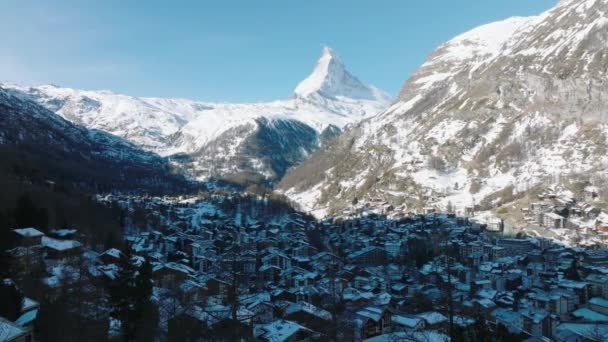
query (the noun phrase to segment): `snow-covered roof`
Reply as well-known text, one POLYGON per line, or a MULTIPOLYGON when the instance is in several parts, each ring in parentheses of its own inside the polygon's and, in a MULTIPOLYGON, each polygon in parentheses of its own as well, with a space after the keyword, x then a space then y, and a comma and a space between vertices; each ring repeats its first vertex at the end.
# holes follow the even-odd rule
POLYGON ((388 342, 397 341, 420 342, 447 342, 451 340, 447 335, 434 331, 428 331, 424 331, 410 332, 398 332, 386 334, 374 337, 364 340, 366 342, 388 342))
POLYGON ((21 311, 23 312, 28 311, 34 308, 36 308, 40 306, 40 304, 32 299, 27 297, 25 297, 22 301, 21 307, 21 311))
POLYGON ((34 321, 37 317, 38 313, 38 309, 34 309, 26 312, 19 317, 15 322, 15 324, 21 327, 22 327, 26 326, 34 321))
POLYGON ((122 253, 121 251, 115 248, 110 248, 102 253, 100 256, 105 255, 107 255, 116 259, 119 259, 122 253))
POLYGON ((417 314, 417 316, 425 320, 429 325, 433 325, 445 322, 449 319, 447 317, 438 312, 424 312, 426 313, 417 314))
POLYGON ((261 338, 266 340, 270 342, 281 342, 286 341, 296 334, 301 331, 311 332, 313 331, 295 322, 284 320, 279 320, 266 324, 256 324, 254 328, 254 334, 257 338, 261 338))
POLYGON ((423 319, 415 316, 396 315, 392 315, 392 322, 396 324, 410 328, 414 328, 418 327, 421 322, 423 322, 423 319))
POLYGON ((45 237, 42 238, 42 245, 48 248, 58 251, 65 251, 81 247, 81 243, 77 241, 71 240, 59 240, 51 238, 45 236, 45 237))
POLYGON ((589 303, 595 305, 600 306, 606 308, 608 308, 608 300, 602 298, 594 297, 589 300, 589 303))
POLYGON ((25 331, 14 323, 0 317, 0 341, 10 341, 26 333, 25 331))
POLYGON ((371 319, 374 321, 379 322, 382 317, 383 311, 381 308, 373 307, 367 307, 364 309, 356 312, 357 315, 371 319))
POLYGON ((45 235, 45 234, 34 228, 23 228, 19 229, 15 229, 14 232, 23 237, 40 237, 45 235))
POLYGON ((302 311, 310 314, 320 318, 324 320, 328 321, 332 319, 331 313, 325 310, 319 308, 307 302, 300 302, 289 305, 285 311, 285 315, 290 315, 302 311))
POLYGON ((598 322, 602 321, 603 322, 608 322, 608 316, 598 312, 592 310, 587 308, 580 308, 572 313, 573 317, 584 319, 589 321, 598 322))

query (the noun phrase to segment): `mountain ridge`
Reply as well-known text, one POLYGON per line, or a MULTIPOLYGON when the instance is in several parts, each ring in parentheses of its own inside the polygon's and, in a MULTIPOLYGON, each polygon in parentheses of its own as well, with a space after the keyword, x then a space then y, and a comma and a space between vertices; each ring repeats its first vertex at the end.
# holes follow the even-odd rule
MULTIPOLYGON (((321 144, 321 135, 328 129, 340 129, 365 117, 377 114, 387 107, 391 97, 376 88, 365 85, 348 72, 340 58, 331 49, 325 48, 316 66, 331 60, 339 74, 337 78, 327 74, 335 90, 341 87, 341 81, 354 82, 343 88, 358 90, 357 96, 365 93, 366 98, 352 98, 353 94, 339 93, 325 94, 318 89, 286 99, 268 102, 239 104, 202 102, 183 99, 172 99, 137 97, 112 93, 107 91, 89 91, 51 86, 26 87, 15 85, 4 85, 20 96, 27 97, 72 122, 88 127, 105 131, 126 139, 147 150, 166 157, 179 156, 172 159, 191 177, 200 180, 244 173, 262 175, 265 182, 272 182, 281 178, 287 169, 301 162, 321 144), (255 137, 273 127, 279 130, 274 136, 292 135, 294 129, 315 131, 312 135, 302 131, 303 139, 296 139, 292 147, 284 150, 280 163, 272 156, 264 155, 264 149, 250 146, 257 141, 265 140, 255 137), (243 163, 239 161, 245 158, 258 159, 258 163, 243 163), (241 136, 232 135, 232 131, 238 131, 241 136), (250 155, 253 150, 259 151, 254 155, 250 155), (195 159, 206 154, 206 158, 195 159), (186 154, 189 158, 180 158, 186 154), (182 163, 175 160, 188 161, 182 163)), ((316 68, 307 79, 315 76, 316 68)))
POLYGON ((564 181, 586 178, 582 181, 604 184, 605 180, 600 171, 608 162, 606 155, 608 115, 601 105, 608 94, 608 84, 603 80, 608 72, 608 36, 604 28, 608 22, 601 13, 608 13, 608 0, 588 0, 583 2, 564 1, 548 11, 534 17, 510 19, 482 26, 460 35, 438 47, 404 84, 396 102, 384 112, 350 128, 332 146, 317 153, 282 180, 278 189, 320 216, 341 211, 360 199, 385 201, 397 205, 405 205, 414 210, 426 205, 446 208, 450 202, 458 204, 460 210, 467 206, 483 203, 488 208, 506 203, 537 185, 560 178, 564 181))

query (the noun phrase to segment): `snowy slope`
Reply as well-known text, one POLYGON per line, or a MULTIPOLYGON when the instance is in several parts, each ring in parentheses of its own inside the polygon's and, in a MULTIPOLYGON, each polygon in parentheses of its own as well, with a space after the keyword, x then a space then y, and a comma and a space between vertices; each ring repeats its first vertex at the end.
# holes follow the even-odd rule
MULTIPOLYGON (((305 127, 312 129, 316 133, 305 141, 294 141, 294 145, 288 152, 293 155, 297 150, 299 155, 287 157, 281 163, 299 163, 320 144, 319 135, 327 129, 340 128, 386 109, 391 97, 375 87, 366 85, 350 74, 339 57, 330 48, 325 48, 314 70, 296 89, 294 96, 289 99, 265 103, 249 103, 241 104, 200 102, 184 99, 171 99, 136 97, 117 94, 107 91, 90 91, 58 87, 50 85, 31 87, 5 84, 4 88, 9 88, 19 95, 28 97, 72 122, 91 128, 102 130, 124 138, 148 150, 164 156, 180 155, 197 156, 196 158, 178 158, 194 177, 203 179, 225 173, 237 173, 242 172, 262 174, 270 180, 281 178, 283 171, 277 170, 266 160, 274 157, 264 155, 262 150, 256 155, 250 155, 252 138, 260 131, 260 122, 264 122, 266 127, 279 127, 291 131, 305 127), (220 166, 211 165, 218 158, 223 161, 220 166), (253 161, 240 167, 244 158, 253 161)), ((278 136, 290 133, 279 132, 278 136)))
POLYGON ((608 163, 608 112, 605 107, 608 90, 606 79, 608 72, 608 0, 564 0, 548 11, 537 16, 524 18, 519 17, 485 25, 463 34, 438 47, 427 60, 405 83, 396 102, 388 110, 349 129, 330 147, 317 152, 308 161, 285 177, 279 189, 301 203, 303 207, 320 215, 338 211, 350 205, 354 199, 405 204, 413 210, 428 205, 446 206, 450 201, 459 210, 474 203, 489 207, 506 203, 541 183, 577 181, 608 184, 604 171, 608 163))

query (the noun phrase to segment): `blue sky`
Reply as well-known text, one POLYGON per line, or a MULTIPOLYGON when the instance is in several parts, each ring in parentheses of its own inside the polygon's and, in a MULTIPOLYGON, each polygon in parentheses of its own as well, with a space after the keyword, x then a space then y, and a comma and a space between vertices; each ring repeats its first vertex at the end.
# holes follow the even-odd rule
POLYGON ((270 0, 175 1, 73 0, 34 1, 2 0, 0 6, 0 80, 27 84, 50 83, 83 89, 109 89, 116 92, 142 96, 181 97, 209 101, 262 101, 289 97, 297 84, 311 71, 324 45, 332 47, 342 58, 350 71, 361 79, 395 94, 409 75, 435 47, 458 34, 482 24, 513 16, 535 15, 553 6, 558 0, 369 0, 308 0, 304 1, 270 0))

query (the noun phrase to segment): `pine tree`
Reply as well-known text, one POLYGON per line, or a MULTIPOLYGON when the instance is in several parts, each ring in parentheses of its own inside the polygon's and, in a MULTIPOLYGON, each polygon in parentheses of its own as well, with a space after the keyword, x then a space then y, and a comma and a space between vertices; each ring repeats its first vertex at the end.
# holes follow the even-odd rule
POLYGON ((9 270, 10 270, 11 259, 6 250, 12 249, 15 244, 15 234, 10 228, 7 216, 0 213, 0 279, 9 278, 10 274, 9 270))
POLYGON ((125 250, 121 255, 119 263, 119 270, 116 279, 115 285, 110 288, 110 298, 113 310, 113 316, 121 321, 122 336, 124 341, 144 341, 153 340, 156 334, 158 323, 158 309, 151 300, 153 290, 152 275, 152 265, 146 260, 139 269, 135 266, 131 246, 127 246, 125 250))
POLYGON ((135 336, 137 341, 150 341, 155 339, 159 320, 159 311, 157 306, 152 302, 151 298, 153 291, 152 275, 153 271, 152 267, 147 259, 140 268, 135 281, 135 287, 134 291, 135 299, 135 307, 134 307, 136 323, 136 329, 135 336))
POLYGON ((115 284, 110 289, 110 298, 112 305, 113 316, 121 322, 122 333, 124 341, 131 341, 135 340, 135 323, 133 318, 134 314, 134 296, 136 269, 132 261, 132 251, 129 245, 121 255, 119 262, 119 269, 115 280, 115 284))
POLYGON ((33 227, 38 228, 44 231, 48 228, 48 214, 46 208, 38 208, 27 194, 20 196, 17 202, 17 205, 14 212, 14 216, 15 222, 18 227, 33 227))
POLYGON ((2 303, 0 306, 0 317, 8 319, 12 321, 16 320, 19 316, 21 311, 21 306, 23 299, 23 295, 16 287, 12 282, 6 282, 2 281, 0 284, 0 303, 2 303))

